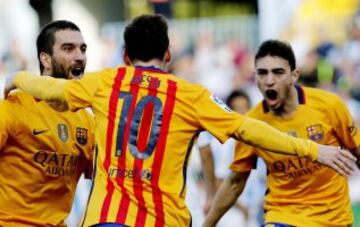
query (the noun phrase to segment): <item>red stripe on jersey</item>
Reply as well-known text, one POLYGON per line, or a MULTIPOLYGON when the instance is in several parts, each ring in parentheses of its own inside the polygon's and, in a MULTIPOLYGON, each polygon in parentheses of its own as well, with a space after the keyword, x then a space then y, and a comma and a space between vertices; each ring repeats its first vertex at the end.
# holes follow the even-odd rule
MULTIPOLYGON (((141 125, 139 129, 138 141, 137 146, 139 151, 143 151, 147 148, 146 147, 148 141, 149 133, 151 127, 152 119, 154 109, 154 105, 151 101, 151 103, 148 103, 144 110, 143 117, 142 115, 141 125)), ((149 86, 149 90, 148 95, 152 96, 156 96, 157 92, 157 89, 160 83, 158 79, 154 77, 151 77, 149 86)))
MULTIPOLYGON (((147 210, 144 199, 143 194, 143 183, 141 178, 142 174, 143 160, 141 159, 135 158, 134 163, 134 172, 138 172, 140 174, 136 174, 134 178, 134 182, 133 187, 135 196, 138 201, 138 211, 136 216, 135 227, 141 227, 145 225, 146 220, 147 210)), ((152 122, 152 118, 154 109, 154 103, 149 103, 145 108, 143 114, 139 131, 138 142, 137 146, 139 151, 142 152, 146 149, 146 147, 148 140, 150 128, 152 122)), ((159 81, 157 78, 151 77, 149 87, 148 96, 156 96, 159 83, 159 81)))
MULTIPOLYGON (((122 149, 123 153, 118 159, 118 169, 126 169, 126 155, 127 147, 130 131, 131 122, 132 120, 135 107, 137 101, 137 97, 139 89, 139 85, 142 81, 142 70, 135 68, 134 75, 131 82, 130 92, 133 96, 132 102, 130 106, 125 127, 125 130, 123 134, 123 140, 122 149)), ((116 222, 119 223, 125 223, 130 201, 129 193, 127 191, 124 185, 124 177, 119 176, 115 179, 121 190, 122 194, 119 206, 117 213, 116 222)))
MULTIPOLYGON (((108 122, 106 140, 106 151, 105 158, 103 166, 107 174, 108 172, 111 158, 112 142, 113 135, 114 131, 114 125, 116 116, 118 99, 119 94, 121 85, 126 73, 126 68, 124 67, 119 68, 113 84, 110 98, 109 103, 108 122)), ((114 185, 110 178, 110 176, 108 175, 106 188, 107 192, 106 196, 103 202, 101 210, 100 218, 99 222, 106 222, 108 214, 110 204, 112 196, 114 189, 114 185)))
POLYGON ((137 147, 140 152, 145 150, 148 140, 149 133, 151 126, 152 119, 154 108, 154 104, 152 103, 148 103, 145 108, 143 114, 140 127, 139 126, 139 131, 137 147))
POLYGON ((156 149, 153 163, 152 168, 152 173, 151 184, 153 191, 153 200, 155 207, 155 212, 156 218, 155 227, 162 227, 165 223, 163 206, 162 197, 162 193, 159 187, 159 179, 161 167, 163 160, 168 132, 171 118, 175 103, 177 86, 176 82, 169 80, 168 81, 167 95, 163 112, 163 119, 158 142, 156 149))

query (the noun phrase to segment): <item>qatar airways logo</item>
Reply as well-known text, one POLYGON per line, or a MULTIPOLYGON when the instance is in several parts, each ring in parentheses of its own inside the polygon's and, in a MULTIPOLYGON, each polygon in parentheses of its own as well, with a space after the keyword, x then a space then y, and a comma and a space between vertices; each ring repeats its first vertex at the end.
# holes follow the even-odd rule
POLYGON ((46 175, 51 176, 72 176, 76 173, 76 169, 78 165, 80 157, 79 155, 65 154, 60 154, 55 152, 45 151, 38 151, 38 152, 34 154, 33 159, 36 163, 45 168, 45 171, 46 175))
POLYGON ((293 179, 299 178, 306 175, 310 175, 324 168, 324 166, 317 162, 313 162, 310 158, 306 157, 302 158, 296 158, 284 160, 279 160, 274 162, 273 165, 273 170, 277 172, 283 172, 288 178, 293 179))
POLYGON ((151 172, 145 169, 141 169, 143 170, 137 168, 133 169, 115 168, 110 168, 108 173, 108 177, 109 176, 113 178, 119 177, 123 178, 136 179, 134 178, 141 179, 151 180, 152 176, 151 172))

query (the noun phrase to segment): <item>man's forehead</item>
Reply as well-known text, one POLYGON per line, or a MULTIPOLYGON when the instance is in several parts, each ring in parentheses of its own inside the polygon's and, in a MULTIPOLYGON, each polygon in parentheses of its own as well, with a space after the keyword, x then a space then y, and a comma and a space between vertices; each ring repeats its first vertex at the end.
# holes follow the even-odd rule
POLYGON ((288 61, 282 57, 274 56, 267 55, 267 56, 257 59, 255 63, 255 67, 258 69, 266 68, 267 69, 281 69, 290 68, 290 65, 288 61))
POLYGON ((85 44, 83 37, 80 31, 73 30, 69 29, 62 29, 64 30, 60 30, 56 31, 54 35, 55 39, 55 44, 60 44, 60 45, 64 43, 70 43, 74 44, 79 45, 85 44))

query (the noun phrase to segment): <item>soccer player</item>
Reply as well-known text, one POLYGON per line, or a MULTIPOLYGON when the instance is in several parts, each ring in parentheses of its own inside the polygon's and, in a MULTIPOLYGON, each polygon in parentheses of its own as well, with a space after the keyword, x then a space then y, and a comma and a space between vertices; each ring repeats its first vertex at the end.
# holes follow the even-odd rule
MULTIPOLYGON (((244 188, 251 169, 256 168, 257 157, 262 157, 265 161, 268 171, 267 181, 268 185, 265 201, 265 226, 309 226, 314 227, 337 226, 351 226, 353 221, 346 178, 340 175, 331 169, 307 157, 302 158, 276 153, 270 153, 263 149, 255 148, 239 142, 236 147, 235 158, 231 166, 232 173, 224 182, 217 193, 212 207, 205 221, 204 226, 214 226, 224 213, 228 210, 241 194, 244 188)), ((334 94, 318 89, 301 87, 296 84, 300 73, 296 66, 295 58, 291 46, 283 42, 275 40, 268 40, 261 45, 255 57, 256 79, 258 86, 264 97, 264 101, 251 109, 247 116, 264 121, 274 126, 278 129, 294 137, 307 138, 321 144, 327 144, 342 147, 358 153, 360 142, 360 135, 357 131, 348 110, 342 100, 334 94)))
MULTIPOLYGON (((354 158, 349 152, 333 147, 319 145, 309 140, 297 139, 280 132, 260 121, 248 118, 233 112, 222 102, 201 86, 192 84, 164 71, 171 58, 166 22, 160 15, 143 15, 133 20, 126 28, 124 34, 125 45, 124 58, 126 65, 86 74, 82 79, 74 81, 32 76, 25 71, 14 76, 14 84, 41 99, 66 100, 71 110, 88 107, 93 109, 96 121, 96 136, 98 147, 95 160, 94 181, 83 223, 84 226, 100 225, 129 226, 191 226, 191 216, 184 201, 186 190, 186 168, 192 146, 200 131, 207 130, 224 143, 230 136, 273 151, 297 155, 301 157, 308 156, 312 160, 318 160, 337 169, 347 176, 351 171, 354 158)), ((11 79, 6 87, 11 87, 11 79)))
MULTIPOLYGON (((16 90, 10 94, 6 100, 0 101, 0 163, 1 167, 0 176, 0 226, 65 226, 64 220, 70 212, 73 199, 78 179, 83 172, 90 174, 92 163, 92 156, 94 144, 94 138, 91 134, 94 128, 94 119, 84 109, 73 112, 69 111, 66 103, 59 101, 41 101, 20 90, 16 90)), ((86 62, 86 46, 79 28, 70 21, 55 21, 44 27, 37 39, 37 47, 41 73, 52 77, 68 79, 76 79, 83 74, 86 62)))

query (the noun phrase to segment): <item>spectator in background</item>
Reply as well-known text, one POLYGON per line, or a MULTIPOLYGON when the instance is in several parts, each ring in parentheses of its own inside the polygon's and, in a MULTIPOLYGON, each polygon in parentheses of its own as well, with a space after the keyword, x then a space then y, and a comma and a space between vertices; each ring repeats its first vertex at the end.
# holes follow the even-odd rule
POLYGON ((254 71, 253 59, 254 57, 252 53, 251 53, 243 47, 239 47, 235 49, 233 60, 234 68, 234 72, 233 83, 234 89, 239 89, 244 91, 249 96, 251 103, 257 103, 261 101, 262 97, 256 85, 254 71))
POLYGON ((356 100, 360 102, 360 12, 358 12, 353 18, 350 23, 348 34, 349 39, 343 46, 340 53, 342 58, 339 65, 345 74, 351 86, 350 92, 352 97, 356 99, 356 100))
POLYGON ((331 50, 336 48, 332 43, 324 43, 317 47, 316 49, 310 50, 306 57, 305 63, 301 70, 301 74, 299 79, 299 83, 303 84, 305 86, 315 87, 319 87, 328 90, 334 91, 342 75, 341 71, 331 63, 327 57, 331 50))

